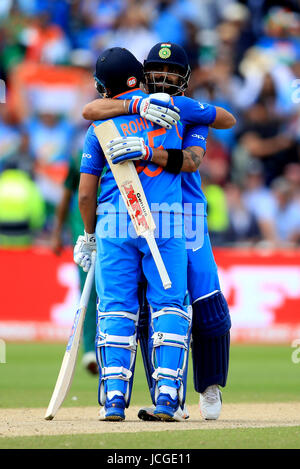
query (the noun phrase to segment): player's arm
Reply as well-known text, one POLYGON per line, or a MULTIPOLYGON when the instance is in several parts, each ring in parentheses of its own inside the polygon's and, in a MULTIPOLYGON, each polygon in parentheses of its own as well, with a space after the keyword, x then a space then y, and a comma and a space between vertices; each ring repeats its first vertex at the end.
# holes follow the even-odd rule
POLYGON ((63 195, 61 200, 57 207, 55 217, 54 226, 50 241, 52 250, 55 254, 59 255, 61 251, 63 246, 62 239, 62 235, 63 227, 66 221, 67 217, 69 213, 70 204, 73 194, 77 190, 79 182, 79 173, 75 163, 72 158, 71 160, 67 176, 65 180, 64 185, 63 195))
POLYGON ((179 110, 174 104, 169 95, 162 93, 154 94, 144 98, 137 96, 127 100, 105 98, 101 99, 97 99, 85 105, 82 114, 83 118, 90 120, 103 120, 126 114, 138 114, 142 117, 165 128, 169 129, 179 121, 179 110))
POLYGON ((81 173, 80 178, 78 200, 79 208, 83 222, 85 231, 87 233, 92 234, 95 232, 96 222, 97 196, 98 187, 99 181, 99 177, 93 174, 81 173))
MULTIPOLYGON (((176 173, 179 172, 193 172, 197 171, 203 159, 205 153, 204 149, 198 146, 192 146, 188 147, 181 151, 180 150, 176 150, 179 160, 176 166, 179 169, 174 168, 176 173), (183 154, 180 156, 180 152, 183 154)), ((169 158, 174 157, 174 150, 172 156, 172 149, 168 149, 164 150, 160 149, 153 149, 153 157, 151 162, 156 164, 164 168, 167 168, 169 162, 169 158)))
POLYGON ((125 114, 128 114, 128 107, 130 100, 122 100, 106 98, 96 99, 89 103, 84 106, 82 113, 84 119, 92 121, 103 120, 111 118, 125 114))
POLYGON ((212 124, 210 125, 212 128, 219 129, 231 129, 236 124, 236 120, 234 116, 229 112, 223 108, 221 107, 215 107, 216 111, 216 117, 212 124))
POLYGON ((99 181, 104 165, 104 156, 92 126, 91 126, 88 131, 85 141, 83 151, 80 170, 80 178, 78 196, 78 202, 80 211, 84 226, 84 234, 79 236, 74 248, 74 261, 79 265, 87 272, 91 266, 92 253, 96 248, 96 238, 95 234, 96 222, 97 194, 99 181))
POLYGON ((217 107, 213 105, 199 102, 190 98, 182 96, 174 97, 174 102, 180 111, 181 122, 185 125, 205 125, 219 129, 228 129, 233 127, 236 123, 235 117, 228 111, 221 107, 217 107))
POLYGON ((50 244, 53 251, 56 255, 59 255, 62 249, 62 232, 64 224, 67 218, 69 212, 69 208, 72 195, 72 191, 64 186, 63 196, 56 210, 54 226, 51 236, 50 244))
POLYGON ((203 159, 206 149, 206 141, 208 134, 208 126, 193 126, 185 129, 182 149, 155 149, 147 146, 142 138, 138 137, 120 137, 111 141, 108 146, 108 154, 112 162, 115 164, 130 160, 142 160, 147 163, 151 162, 166 169, 166 171, 177 174, 181 172, 193 172, 197 171, 203 159))

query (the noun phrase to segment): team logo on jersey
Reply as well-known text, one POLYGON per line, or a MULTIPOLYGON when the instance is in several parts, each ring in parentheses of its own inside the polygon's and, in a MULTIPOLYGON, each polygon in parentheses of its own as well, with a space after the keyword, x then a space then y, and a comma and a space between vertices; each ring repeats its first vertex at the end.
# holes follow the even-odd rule
POLYGON ((160 48, 159 54, 160 58, 165 59, 169 58, 171 55, 170 45, 164 44, 163 43, 161 50, 160 48))
POLYGON ((133 77, 129 77, 127 81, 127 86, 131 88, 135 86, 137 84, 137 80, 136 77, 132 76, 133 77))

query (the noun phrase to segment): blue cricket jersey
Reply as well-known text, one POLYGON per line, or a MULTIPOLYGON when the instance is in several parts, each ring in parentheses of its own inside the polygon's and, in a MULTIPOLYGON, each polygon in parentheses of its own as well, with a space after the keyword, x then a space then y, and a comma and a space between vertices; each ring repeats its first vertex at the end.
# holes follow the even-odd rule
MULTIPOLYGON (((215 120, 216 112, 215 107, 207 104, 203 104, 183 96, 173 97, 175 105, 180 109, 180 121, 177 126, 167 130, 144 119, 137 115, 125 115, 113 118, 114 122, 119 131, 121 136, 136 136, 143 137, 146 144, 156 148, 182 148, 182 140, 185 127, 189 125, 201 124, 208 125, 215 120)), ((80 172, 92 174, 100 177, 105 167, 105 173, 101 180, 101 191, 98 201, 100 205, 105 204, 105 212, 109 211, 109 203, 113 206, 115 211, 127 212, 124 202, 120 198, 119 191, 94 131, 95 126, 100 125, 102 121, 96 121, 90 127, 87 133, 84 145, 80 172)), ((147 164, 141 161, 138 165, 137 169, 149 204, 157 204, 158 211, 168 211, 173 203, 182 204, 181 175, 172 174, 153 163, 147 164)), ((116 99, 129 99, 134 96, 147 97, 139 88, 117 96, 116 99)), ((190 142, 193 138, 191 134, 188 141, 190 142)))
MULTIPOLYGON (((182 198, 183 204, 192 204, 192 211, 189 212, 189 206, 184 208, 190 213, 194 215, 202 213, 205 216, 207 216, 207 200, 201 188, 201 177, 199 171, 193 173, 181 172, 182 186, 182 198), (200 206, 198 212, 196 204, 200 204, 203 203, 202 210, 200 206)), ((206 152, 206 142, 209 130, 208 126, 198 125, 196 126, 189 126, 185 128, 183 138, 182 149, 192 146, 201 146, 206 152)))

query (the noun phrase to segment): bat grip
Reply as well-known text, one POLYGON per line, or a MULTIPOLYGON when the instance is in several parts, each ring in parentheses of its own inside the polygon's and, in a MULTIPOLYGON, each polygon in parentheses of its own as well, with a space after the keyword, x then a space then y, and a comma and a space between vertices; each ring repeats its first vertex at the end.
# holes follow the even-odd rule
POLYGON ((157 268, 163 285, 164 289, 168 289, 171 288, 172 283, 170 279, 162 258, 157 246, 153 231, 149 230, 148 230, 141 235, 147 240, 148 245, 151 252, 157 268))

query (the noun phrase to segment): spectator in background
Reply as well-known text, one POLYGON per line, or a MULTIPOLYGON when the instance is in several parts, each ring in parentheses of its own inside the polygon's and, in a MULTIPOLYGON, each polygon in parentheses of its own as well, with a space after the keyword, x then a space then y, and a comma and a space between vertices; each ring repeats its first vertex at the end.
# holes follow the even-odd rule
POLYGON ((191 4, 192 3, 196 6, 198 13, 194 16, 196 17, 200 27, 204 29, 211 30, 215 29, 220 22, 223 16, 224 11, 227 6, 233 3, 236 3, 236 0, 191 0, 191 4))
POLYGON ((87 1, 78 0, 72 7, 71 20, 72 26, 70 35, 72 42, 74 48, 85 48, 94 51, 96 60, 99 49, 104 48, 103 43, 103 38, 114 31, 117 18, 124 12, 125 12, 130 2, 125 0, 85 0, 87 1))
POLYGON ((51 95, 45 101, 40 103, 38 113, 26 124, 25 129, 28 139, 28 148, 34 160, 34 176, 40 190, 45 200, 47 209, 47 219, 50 224, 56 206, 62 197, 63 183, 67 173, 71 150, 71 144, 74 133, 74 129, 70 122, 56 113, 55 106, 52 109, 51 100, 51 95))
POLYGON ((229 177, 230 169, 230 155, 224 144, 220 141, 215 139, 214 136, 215 134, 210 131, 207 141, 207 150, 204 158, 201 164, 201 172, 203 171, 209 174, 210 184, 214 184, 224 186, 229 177))
POLYGON ((283 177, 275 179, 272 183, 271 188, 276 200, 275 219, 276 232, 278 240, 278 244, 283 246, 288 245, 292 247, 298 244, 299 246, 300 238, 300 205, 299 200, 294 200, 292 187, 288 181, 283 177))
POLYGON ((166 41, 175 43, 183 46, 187 41, 187 34, 185 21, 194 22, 198 16, 198 8, 189 0, 157 0, 154 11, 154 17, 151 26, 152 31, 159 37, 157 42, 166 41))
POLYGON ((208 168, 201 168, 202 189, 205 194, 207 201, 207 223, 212 245, 216 246, 226 244, 226 234, 229 227, 229 217, 225 191, 217 184, 215 184, 209 172, 208 168))
POLYGON ((298 158, 296 140, 286 131, 286 126, 272 113, 272 109, 267 103, 262 94, 261 99, 244 112, 243 116, 244 120, 239 133, 238 144, 232 156, 232 165, 234 174, 240 172, 241 179, 243 179, 243 172, 240 162, 241 159, 247 163, 253 159, 261 160, 264 170, 264 181, 267 186, 277 177, 281 174, 286 164, 296 161, 298 158))
POLYGON ((300 41, 299 37, 300 33, 300 15, 290 10, 285 7, 274 7, 270 9, 264 19, 263 25, 265 35, 261 36, 256 45, 266 53, 272 56, 277 63, 291 63, 300 58, 300 41))
POLYGON ((46 201, 48 214, 52 213, 61 197, 62 183, 75 141, 74 130, 76 125, 77 146, 85 129, 81 122, 82 103, 94 97, 93 84, 89 73, 87 79, 78 76, 78 68, 90 70, 101 50, 111 45, 128 47, 142 62, 147 51, 160 40, 177 42, 185 46, 192 68, 192 74, 187 95, 200 101, 222 106, 239 117, 236 129, 217 132, 211 129, 205 158, 201 166, 201 173, 209 178, 206 188, 212 241, 217 244, 228 243, 228 236, 246 239, 245 235, 249 216, 257 220, 262 239, 274 243, 278 242, 274 218, 278 200, 270 187, 273 180, 283 176, 292 187, 293 199, 299 200, 300 124, 300 94, 296 79, 300 77, 300 4, 297 0, 61 0, 0 0, 0 78, 5 80, 7 87, 7 105, 0 110, 0 172, 10 165, 24 170, 35 177, 46 201), (257 161, 260 170, 248 169, 257 161), (47 98, 51 85, 55 91, 47 98))
POLYGON ((13 67, 23 61, 26 51, 26 47, 23 43, 21 35, 26 25, 26 21, 24 17, 22 17, 18 11, 12 11, 11 15, 6 19, 0 23, 0 68, 1 78, 6 81, 13 67))
POLYGON ((68 62, 68 58, 70 51, 70 42, 63 29, 59 26, 50 22, 50 14, 46 11, 42 10, 38 15, 29 18, 27 26, 22 32, 22 41, 26 48, 25 60, 37 62, 56 64, 63 64, 68 62))
POLYGON ((284 172, 283 176, 290 185, 293 195, 294 200, 298 200, 300 203, 300 163, 293 163, 286 166, 284 172))
POLYGON ((258 160, 252 160, 249 164, 246 172, 246 176, 243 180, 243 193, 242 197, 244 205, 248 211, 254 218, 258 225, 262 240, 272 244, 276 242, 277 240, 275 221, 276 204, 274 196, 269 188, 265 186, 264 181, 263 166, 258 160))
POLYGON ((16 155, 18 155, 21 145, 21 136, 20 132, 18 128, 13 121, 5 105, 1 103, 0 108, 0 171, 4 169, 8 161, 16 155))
POLYGON ((291 10, 296 12, 300 12, 299 0, 239 0, 241 3, 246 4, 250 11, 252 22, 251 20, 251 25, 253 32, 257 38, 263 34, 264 30, 264 21, 265 17, 269 10, 275 6, 280 6, 291 10))
POLYGON ((228 209, 229 225, 226 234, 227 243, 242 245, 251 245, 256 243, 260 239, 261 235, 258 223, 253 212, 251 213, 244 202, 242 188, 240 185, 233 183, 228 183, 225 188, 228 209))
POLYGON ((159 42, 159 38, 156 33, 149 29, 149 16, 147 15, 147 11, 138 5, 132 5, 116 19, 115 30, 103 38, 100 49, 104 49, 112 47, 116 47, 121 46, 132 52, 137 59, 142 63, 147 56, 149 51, 155 43, 159 42))
POLYGON ((225 6, 222 15, 222 20, 218 26, 218 34, 219 38, 218 49, 218 56, 224 60, 229 59, 233 64, 234 73, 238 72, 238 66, 244 55, 245 51, 255 43, 255 37, 250 28, 250 14, 248 8, 244 5, 234 2, 232 2, 225 6))
MULTIPOLYGON (((222 107, 235 115, 236 110, 231 101, 230 98, 229 88, 231 87, 231 83, 233 70, 232 61, 230 60, 217 59, 213 67, 204 70, 200 68, 194 72, 194 78, 192 75, 192 96, 199 101, 222 107)), ((224 152, 229 153, 232 149, 235 143, 235 129, 221 130, 210 129, 210 137, 220 145, 224 147, 224 152)))
POLYGON ((37 186, 26 172, 16 169, 7 169, 0 174, 0 246, 5 247, 27 247, 33 243, 35 236, 43 226, 45 218, 45 207, 43 198, 37 186))

